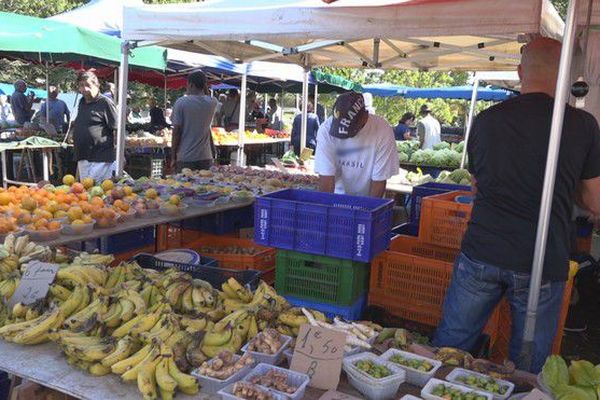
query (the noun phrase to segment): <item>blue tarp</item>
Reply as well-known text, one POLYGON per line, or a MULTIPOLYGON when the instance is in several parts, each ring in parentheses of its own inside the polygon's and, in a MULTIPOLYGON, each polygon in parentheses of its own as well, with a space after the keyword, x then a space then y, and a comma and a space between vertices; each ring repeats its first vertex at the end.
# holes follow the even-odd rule
MULTIPOLYGON (((373 94, 374 96, 389 97, 395 96, 414 99, 417 98, 426 98, 431 99, 435 98, 448 99, 461 99, 470 100, 472 95, 473 90, 472 86, 439 87, 425 88, 415 88, 399 86, 387 84, 372 84, 370 85, 363 85, 363 91, 373 94)), ((476 100, 493 101, 502 101, 507 99, 516 95, 514 91, 496 88, 479 86, 476 100)))
MULTIPOLYGON (((14 90, 14 85, 9 83, 0 83, 0 94, 4 94, 9 96, 13 94, 14 90)), ((30 92, 31 91, 33 91, 36 97, 39 98, 46 98, 46 90, 41 89, 37 89, 28 87, 26 94, 30 92)))

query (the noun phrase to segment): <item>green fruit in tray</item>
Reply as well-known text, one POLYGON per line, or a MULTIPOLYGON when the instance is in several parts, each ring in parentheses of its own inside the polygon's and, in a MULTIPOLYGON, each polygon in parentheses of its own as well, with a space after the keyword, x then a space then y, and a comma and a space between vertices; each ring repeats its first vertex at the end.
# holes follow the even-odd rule
POLYGON ((472 392, 468 392, 466 393, 459 390, 450 386, 447 386, 443 384, 439 384, 433 388, 431 394, 435 396, 440 397, 447 400, 487 400, 485 396, 482 396, 472 392))
POLYGON ((387 377, 393 374, 390 369, 383 365, 374 362, 370 360, 360 360, 353 364, 358 369, 363 372, 373 377, 374 378, 379 379, 387 377))
POLYGON ((412 359, 404 357, 399 354, 395 354, 388 360, 399 365, 414 369, 421 372, 428 372, 433 369, 433 365, 427 361, 416 359, 412 359))
POLYGON ((500 385, 496 380, 490 377, 481 377, 473 375, 463 375, 456 378, 456 381, 461 383, 467 386, 479 389, 496 394, 502 395, 506 393, 509 387, 500 385))

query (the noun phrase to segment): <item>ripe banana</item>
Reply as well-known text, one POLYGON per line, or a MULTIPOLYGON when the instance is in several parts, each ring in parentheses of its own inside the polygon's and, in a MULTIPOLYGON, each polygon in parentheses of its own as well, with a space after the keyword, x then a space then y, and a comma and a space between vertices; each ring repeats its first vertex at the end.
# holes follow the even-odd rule
POLYGON ((145 400, 157 399, 158 397, 156 382, 155 371, 160 358, 156 358, 155 360, 145 362, 141 366, 137 376, 137 380, 138 390, 141 392, 144 399, 145 400))
POLYGON ((156 366, 155 377, 156 375, 156 381, 161 390, 168 392, 174 392, 177 386, 177 381, 169 374, 168 357, 160 357, 160 360, 156 366))
POLYGON ((139 322, 144 318, 145 314, 140 314, 127 322, 123 324, 112 333, 112 336, 116 338, 121 338, 129 334, 131 329, 139 322))
POLYGON ((95 363, 90 366, 88 370, 89 373, 94 376, 103 376, 109 374, 111 371, 111 369, 99 363, 95 363))
POLYGON ((101 360, 102 365, 109 368, 118 362, 123 360, 130 356, 133 352, 135 348, 135 341, 131 336, 126 336, 118 341, 114 351, 101 360))
POLYGON ((154 345, 148 344, 142 348, 132 355, 126 358, 111 365, 111 369, 114 374, 121 375, 135 366, 139 364, 150 354, 154 351, 155 353, 154 345))
POLYGON ((72 292, 68 289, 61 285, 57 284, 54 284, 50 286, 49 290, 52 296, 53 296, 62 301, 65 301, 71 296, 72 292))
MULTIPOLYGON (((154 346, 148 354, 140 363, 125 371, 120 377, 125 381, 136 381, 138 374, 143 366, 148 362, 154 361, 158 357, 159 353, 158 349, 154 346)), ((114 374, 114 369, 115 365, 111 368, 114 374)))
MULTIPOLYGON (((39 343, 40 336, 47 335, 49 330, 57 327, 61 325, 64 319, 61 310, 58 308, 44 314, 36 324, 26 329, 14 336, 13 342, 20 344, 27 344, 32 342, 39 343)), ((47 340, 47 336, 46 336, 45 340, 47 340)))
POLYGON ((198 384, 196 378, 191 375, 181 372, 177 367, 172 357, 168 357, 167 360, 168 368, 170 376, 176 381, 179 389, 184 393, 190 395, 194 395, 198 393, 199 389, 198 384))
POLYGON ((221 346, 227 343, 231 340, 233 333, 233 329, 231 328, 220 332, 212 331, 206 332, 203 340, 203 344, 209 346, 221 346))

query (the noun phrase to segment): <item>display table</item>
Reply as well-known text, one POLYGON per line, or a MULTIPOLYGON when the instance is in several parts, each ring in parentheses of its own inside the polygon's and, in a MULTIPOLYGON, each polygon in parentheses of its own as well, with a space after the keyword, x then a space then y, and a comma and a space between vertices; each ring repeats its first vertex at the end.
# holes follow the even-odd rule
POLYGON ((98 229, 94 229, 91 233, 83 235, 62 235, 58 238, 54 240, 44 241, 38 241, 38 243, 51 247, 59 246, 76 242, 81 242, 135 230, 163 224, 171 223, 191 218, 204 216, 233 209, 242 208, 251 205, 254 200, 247 200, 242 202, 232 202, 220 205, 209 207, 189 207, 180 214, 176 216, 165 216, 161 215, 150 218, 136 218, 130 221, 119 224, 112 228, 98 229))
MULTIPOLYGON (((247 140, 244 140, 243 144, 244 146, 249 145, 267 145, 279 143, 283 143, 290 142, 292 138, 274 138, 272 139, 247 140)), ((235 147, 239 146, 237 142, 233 142, 229 143, 215 143, 215 147, 228 147, 226 146, 235 147)))

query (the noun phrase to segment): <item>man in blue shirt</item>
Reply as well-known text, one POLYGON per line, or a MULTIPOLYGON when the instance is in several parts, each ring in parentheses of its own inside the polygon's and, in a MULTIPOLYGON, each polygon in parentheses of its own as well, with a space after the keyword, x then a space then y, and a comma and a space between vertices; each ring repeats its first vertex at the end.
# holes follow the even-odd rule
POLYGON ((49 96, 47 101, 42 104, 40 111, 40 116, 42 121, 46 121, 46 110, 48 109, 49 116, 48 120, 55 128, 57 132, 64 132, 68 126, 70 121, 70 112, 65 102, 57 98, 60 91, 58 87, 54 86, 49 86, 49 96))
MULTIPOLYGON (((313 104, 309 100, 307 107, 307 126, 305 147, 315 150, 317 144, 316 140, 318 131, 320 126, 318 116, 314 112, 313 104)), ((300 143, 302 117, 301 113, 294 118, 291 136, 291 143, 296 154, 300 155, 301 148, 300 143)))
POLYGON ((413 135, 410 127, 414 124, 415 120, 415 114, 408 112, 403 115, 398 124, 394 129, 395 140, 400 141, 412 139, 416 139, 416 136, 413 135))
POLYGON ((34 97, 32 91, 28 97, 24 94, 27 89, 27 84, 22 80, 17 80, 14 84, 15 90, 11 96, 10 101, 13 115, 17 124, 22 125, 30 121, 33 114, 32 108, 34 97))

